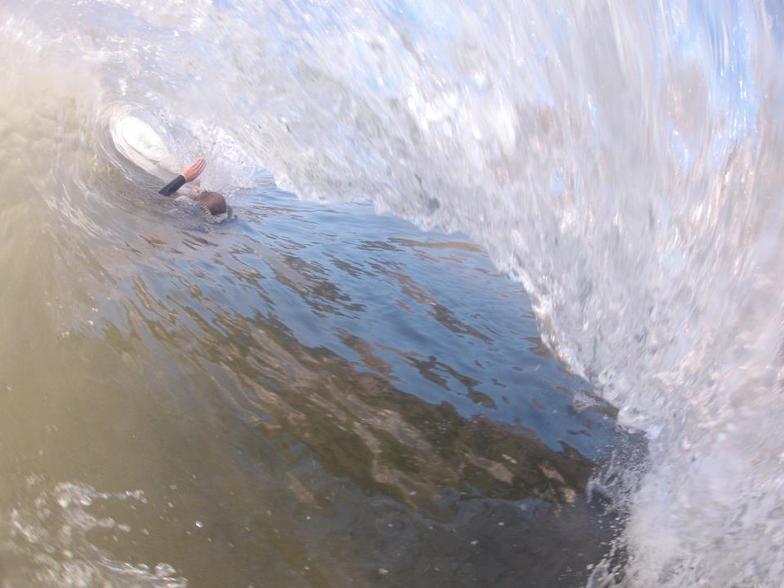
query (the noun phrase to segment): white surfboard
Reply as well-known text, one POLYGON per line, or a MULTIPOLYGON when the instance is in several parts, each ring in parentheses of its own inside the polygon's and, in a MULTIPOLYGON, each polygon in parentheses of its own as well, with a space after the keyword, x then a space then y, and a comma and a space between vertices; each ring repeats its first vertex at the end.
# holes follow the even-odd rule
POLYGON ((110 126, 112 138, 118 151, 129 160, 147 172, 163 180, 171 179, 172 175, 178 173, 176 161, 159 134, 146 122, 134 116, 122 113, 113 117, 110 126))

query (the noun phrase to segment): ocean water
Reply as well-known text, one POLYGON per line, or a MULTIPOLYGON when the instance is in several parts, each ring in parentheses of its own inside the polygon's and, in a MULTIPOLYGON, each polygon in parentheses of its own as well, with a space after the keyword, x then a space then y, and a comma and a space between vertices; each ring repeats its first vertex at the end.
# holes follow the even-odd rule
POLYGON ((782 345, 782 277, 784 113, 781 4, 772 0, 546 1, 252 1, 4 0, 0 12, 0 586, 551 586, 778 586, 784 576, 782 345), (111 120, 129 112, 155 127, 181 162, 204 154, 210 161, 203 184, 228 195, 237 219, 216 225, 156 197, 151 181, 121 157, 110 140, 111 120))
MULTIPOLYGON (((219 225, 172 213, 156 197, 138 193, 137 222, 109 252, 104 237, 80 243, 93 253, 87 257, 66 243, 53 261, 27 259, 5 293, 19 316, 3 315, 15 337, 4 340, 0 531, 0 574, 5 586, 368 586, 574 585, 586 580, 588 567, 606 552, 617 521, 583 496, 594 464, 618 441, 611 409, 592 398, 588 387, 543 349, 531 311, 515 284, 496 271, 478 247, 460 236, 421 232, 403 221, 377 216, 370 205, 313 205, 273 189, 235 194, 236 221, 219 225), (61 263, 69 267, 59 282, 79 289, 69 294, 50 289, 23 300, 24 279, 56 274, 61 263)), ((42 234, 38 246, 50 245, 37 220, 14 229, 42 234)))

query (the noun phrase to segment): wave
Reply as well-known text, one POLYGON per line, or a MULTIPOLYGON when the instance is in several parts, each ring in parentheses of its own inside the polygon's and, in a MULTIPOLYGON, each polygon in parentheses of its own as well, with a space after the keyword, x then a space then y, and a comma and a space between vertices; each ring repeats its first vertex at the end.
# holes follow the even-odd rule
MULTIPOLYGON (((629 506, 623 541, 628 560, 621 572, 600 565, 592 582, 638 585, 774 585, 784 573, 782 500, 784 496, 781 366, 784 205, 778 195, 782 183, 784 75, 780 68, 781 12, 773 1, 704 0, 551 3, 543 1, 386 2, 382 0, 289 3, 228 0, 154 3, 96 0, 71 3, 9 1, 0 10, 0 29, 17 35, 1 45, 10 77, 28 85, 38 78, 6 56, 28 51, 42 64, 77 62, 87 85, 69 76, 43 76, 46 86, 25 86, 58 101, 53 122, 36 140, 38 114, 23 117, 21 154, 44 153, 16 170, 14 142, 3 141, 4 183, 24 184, 6 175, 46 169, 51 157, 77 157, 67 141, 69 128, 79 158, 72 191, 54 183, 56 194, 82 194, 53 207, 98 235, 132 204, 94 202, 95 186, 113 175, 112 146, 106 142, 107 112, 129 106, 161 124, 178 158, 204 153, 213 162, 203 181, 224 190, 255 183, 267 169, 281 185, 308 199, 371 199, 379 211, 390 211, 425 226, 464 231, 485 247, 497 265, 521 281, 533 302, 545 341, 619 410, 621 423, 647 433, 650 454, 644 467, 624 462, 616 467, 638 472, 617 498, 629 506), (62 127, 70 103, 76 123, 62 127)), ((12 91, 1 97, 4 130, 22 98, 12 91)), ((29 112, 46 112, 44 100, 29 112)))

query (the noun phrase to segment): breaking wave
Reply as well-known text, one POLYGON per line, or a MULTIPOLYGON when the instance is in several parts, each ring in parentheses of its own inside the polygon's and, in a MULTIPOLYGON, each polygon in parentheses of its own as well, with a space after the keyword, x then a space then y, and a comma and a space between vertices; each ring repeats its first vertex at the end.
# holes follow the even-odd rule
POLYGON ((628 558, 621 573, 599 565, 593 582, 651 586, 775 585, 784 574, 784 438, 781 370, 784 207, 779 188, 784 184, 784 74, 781 65, 781 14, 774 2, 718 0, 572 2, 463 0, 455 2, 360 0, 261 3, 236 0, 145 2, 114 0, 10 2, 0 7, 0 71, 4 76, 0 130, 5 200, 36 193, 46 205, 45 222, 76 224, 98 239, 121 239, 124 215, 138 212, 130 200, 100 200, 100 186, 116 180, 118 159, 109 139, 108 122, 119 109, 141 115, 164 135, 179 158, 202 153, 213 161, 203 182, 227 193, 269 176, 307 199, 371 199, 380 211, 389 211, 421 224, 466 232, 485 247, 498 266, 522 281, 535 306, 545 341, 619 409, 621 423, 646 432, 650 447, 647 465, 617 464, 638 473, 624 492, 629 515, 622 540, 628 558))

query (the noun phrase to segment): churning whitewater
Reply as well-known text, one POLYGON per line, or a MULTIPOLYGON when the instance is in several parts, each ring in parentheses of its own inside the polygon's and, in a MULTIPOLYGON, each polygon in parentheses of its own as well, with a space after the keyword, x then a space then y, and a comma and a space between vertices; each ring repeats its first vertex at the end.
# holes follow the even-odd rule
MULTIPOLYGON (((21 276, 40 266, 53 271, 33 282, 50 293, 82 301, 82 289, 112 290, 102 271, 125 272, 115 254, 129 238, 128 218, 153 214, 136 208, 134 196, 120 193, 111 202, 99 195, 119 175, 142 182, 111 146, 111 120, 128 112, 150 124, 183 161, 197 147, 211 161, 203 181, 226 193, 273 181, 308 201, 365 201, 423 227, 466 233, 489 253, 496 267, 519 280, 530 297, 544 342, 618 410, 620 423, 647 436, 647 457, 641 461, 612 459, 594 473, 593 489, 610 496, 626 514, 623 529, 606 561, 594 561, 590 585, 669 586, 776 586, 784 575, 784 439, 782 391, 784 244, 784 87, 782 11, 770 0, 403 1, 259 2, 248 0, 134 1, 128 0, 6 0, 0 8, 0 155, 4 213, 16 224, 43 223, 52 230, 40 248, 26 234, 7 232, 0 257, 21 276), (63 253, 73 234, 105 268, 75 283, 67 278, 75 263, 63 253), (42 193, 42 206, 26 209, 14 202, 42 193), (12 246, 39 253, 25 261, 16 259, 12 246)), ((136 579, 143 585, 179 585, 178 573, 165 566, 136 579)), ((0 335, 0 354, 12 354, 26 340, 0 335)), ((24 286, 18 281, 5 285, 7 296, 24 286)), ((4 328, 27 329, 19 317, 4 328)))

